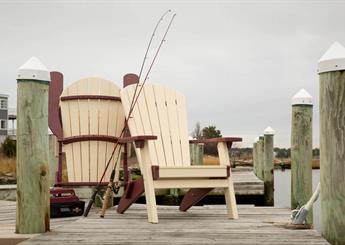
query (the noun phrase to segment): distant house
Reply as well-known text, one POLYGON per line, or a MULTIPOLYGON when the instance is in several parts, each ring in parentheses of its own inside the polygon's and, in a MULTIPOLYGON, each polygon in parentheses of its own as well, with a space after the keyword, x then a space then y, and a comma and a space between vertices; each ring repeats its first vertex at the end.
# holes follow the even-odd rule
POLYGON ((6 137, 7 137, 8 133, 8 95, 0 94, 0 142, 3 142, 6 137))

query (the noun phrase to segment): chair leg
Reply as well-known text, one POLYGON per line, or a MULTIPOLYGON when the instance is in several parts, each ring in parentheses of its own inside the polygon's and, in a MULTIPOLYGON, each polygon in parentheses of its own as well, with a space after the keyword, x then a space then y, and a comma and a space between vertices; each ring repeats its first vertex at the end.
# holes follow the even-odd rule
POLYGON ((224 188, 224 192, 227 209, 229 219, 237 219, 239 218, 237 208, 235 194, 233 182, 230 176, 228 179, 228 187, 226 188, 224 188))
POLYGON ((127 186, 124 193, 123 194, 118 205, 117 210, 118 213, 122 214, 139 198, 144 192, 144 187, 143 178, 139 178, 138 180, 130 182, 127 186))
POLYGON ((158 223, 158 218, 156 202, 155 191, 153 187, 153 180, 146 181, 146 180, 144 181, 145 193, 146 202, 148 217, 148 221, 151 223, 158 223))
POLYGON ((180 206, 179 210, 182 211, 186 211, 191 207, 196 204, 204 198, 209 192, 213 190, 213 188, 192 188, 185 194, 180 206))

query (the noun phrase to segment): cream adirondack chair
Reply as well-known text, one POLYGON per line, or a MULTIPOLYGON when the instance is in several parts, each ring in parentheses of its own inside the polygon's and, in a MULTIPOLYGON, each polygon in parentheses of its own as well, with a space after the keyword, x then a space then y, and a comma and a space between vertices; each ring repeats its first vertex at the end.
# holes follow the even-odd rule
MULTIPOLYGON (((148 221, 152 223, 158 223, 157 209, 155 195, 155 189, 179 188, 192 188, 185 196, 179 209, 184 211, 204 197, 208 192, 214 188, 223 188, 228 212, 228 217, 234 219, 238 218, 235 196, 231 175, 228 148, 235 141, 241 141, 241 138, 224 138, 212 139, 202 142, 217 142, 220 161, 220 165, 214 166, 192 166, 190 159, 185 96, 174 90, 158 85, 146 84, 139 98, 128 124, 132 138, 128 138, 126 142, 135 141, 137 156, 142 174, 148 215, 148 221)), ((130 109, 130 103, 134 93, 135 85, 131 85, 121 90, 121 99, 126 115, 130 109)), ((130 198, 131 194, 126 193, 122 199, 130 198)), ((137 188, 137 195, 141 188, 137 188)), ((130 200, 126 202, 133 202, 136 200, 130 200)), ((117 212, 123 213, 125 209, 117 212)), ((200 141, 194 141, 194 143, 200 143, 200 141)))
MULTIPOLYGON (((120 97, 120 88, 116 86, 113 82, 99 78, 90 77, 82 79, 73 83, 68 87, 64 89, 60 97, 60 104, 62 125, 63 137, 60 141, 63 147, 62 151, 66 153, 66 159, 68 178, 69 185, 94 185, 99 181, 105 168, 107 162, 110 157, 114 147, 123 128, 125 119, 120 97)), ((108 181, 118 153, 118 148, 105 175, 104 182, 108 181)), ((117 168, 121 165, 118 163, 117 168)))

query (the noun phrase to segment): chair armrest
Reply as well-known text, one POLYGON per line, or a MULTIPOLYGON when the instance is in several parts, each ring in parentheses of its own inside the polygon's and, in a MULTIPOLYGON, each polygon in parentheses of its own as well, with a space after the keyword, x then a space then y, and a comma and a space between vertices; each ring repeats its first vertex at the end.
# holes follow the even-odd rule
POLYGON ((222 137, 218 138, 203 139, 189 140, 189 143, 193 144, 202 143, 206 143, 204 144, 211 143, 218 143, 223 142, 227 143, 228 146, 231 146, 233 142, 241 142, 242 140, 242 138, 238 137, 222 137))
POLYGON ((135 143, 135 146, 138 148, 143 148, 144 146, 145 141, 152 140, 156 140, 157 138, 157 136, 149 135, 143 135, 139 136, 127 137, 119 138, 118 142, 121 144, 130 143, 135 143))

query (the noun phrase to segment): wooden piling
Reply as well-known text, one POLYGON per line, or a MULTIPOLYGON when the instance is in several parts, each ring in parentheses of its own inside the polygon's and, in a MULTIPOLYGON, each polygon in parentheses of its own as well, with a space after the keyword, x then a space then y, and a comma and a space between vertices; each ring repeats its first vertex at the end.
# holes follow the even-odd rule
POLYGON ((56 182, 56 173, 58 170, 58 144, 56 136, 49 130, 48 129, 49 147, 49 158, 48 156, 50 178, 49 179, 49 184, 52 188, 56 182))
POLYGON ((255 140, 253 144, 252 154, 253 164, 253 171, 256 176, 257 174, 257 153, 256 155, 257 151, 256 149, 257 147, 257 141, 255 140))
POLYGON ((204 144, 200 143, 198 144, 190 144, 190 148, 191 164, 194 165, 203 165, 204 146, 204 144))
POLYGON ((257 177, 262 180, 264 179, 264 137, 265 136, 261 135, 259 136, 259 140, 257 144, 257 159, 258 157, 257 164, 257 177))
MULTIPOLYGON (((308 92, 302 89, 292 98, 292 110, 291 133, 291 208, 293 209, 300 208, 307 203, 312 194, 312 121, 313 109, 312 98, 308 92)), ((311 225, 313 220, 312 210, 309 210, 306 222, 311 225)))
POLYGON ((50 79, 50 75, 48 71, 37 58, 33 57, 18 69, 17 84, 17 201, 16 224, 16 232, 21 234, 40 233, 48 231, 50 227, 49 178, 48 151, 49 153, 48 132, 48 90, 50 79))
POLYGON ((267 127, 264 132, 264 200, 265 206, 274 206, 274 176, 273 147, 274 143, 273 142, 274 135, 274 131, 271 127, 267 127))
POLYGON ((321 219, 322 235, 332 244, 345 244, 345 214, 344 216, 345 205, 345 119, 345 48, 338 43, 334 43, 324 55, 320 59, 318 65, 318 69, 320 84, 320 147, 321 199, 321 219))

